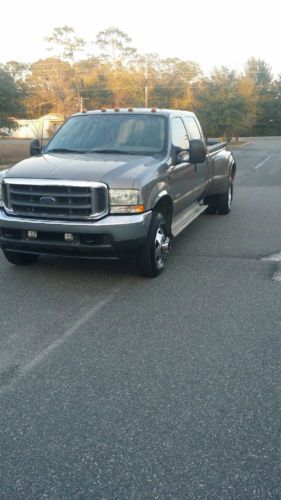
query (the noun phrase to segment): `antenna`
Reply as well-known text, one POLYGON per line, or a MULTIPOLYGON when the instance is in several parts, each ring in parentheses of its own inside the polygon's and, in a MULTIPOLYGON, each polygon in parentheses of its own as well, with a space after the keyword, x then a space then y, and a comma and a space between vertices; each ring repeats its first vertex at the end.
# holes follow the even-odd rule
POLYGON ((40 146, 42 152, 43 145, 44 131, 44 114, 42 117, 42 122, 41 131, 40 146))

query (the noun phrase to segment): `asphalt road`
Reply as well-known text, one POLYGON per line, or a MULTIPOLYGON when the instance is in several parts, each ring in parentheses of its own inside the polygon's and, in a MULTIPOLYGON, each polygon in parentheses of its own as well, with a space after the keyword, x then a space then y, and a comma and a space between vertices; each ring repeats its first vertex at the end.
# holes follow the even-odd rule
POLYGON ((165 272, 155 280, 141 279, 131 266, 120 263, 103 263, 42 258, 33 267, 15 268, 0 257, 1 328, 0 341, 0 499, 6 499, 229 499, 281 499, 281 362, 281 257, 280 197, 281 193, 281 138, 251 140, 248 144, 234 150, 238 168, 233 209, 228 216, 201 216, 177 238, 165 272))

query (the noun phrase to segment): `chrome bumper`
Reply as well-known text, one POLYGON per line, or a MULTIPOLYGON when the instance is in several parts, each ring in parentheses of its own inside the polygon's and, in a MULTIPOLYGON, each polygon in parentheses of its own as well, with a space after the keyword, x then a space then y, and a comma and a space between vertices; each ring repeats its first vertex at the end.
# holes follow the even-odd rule
POLYGON ((108 216, 100 220, 88 222, 82 221, 58 221, 43 219, 35 219, 11 216, 6 214, 3 210, 0 210, 0 228, 26 230, 79 233, 99 234, 101 233, 111 235, 113 240, 117 242, 146 238, 151 218, 152 212, 150 211, 143 214, 120 216, 108 216))

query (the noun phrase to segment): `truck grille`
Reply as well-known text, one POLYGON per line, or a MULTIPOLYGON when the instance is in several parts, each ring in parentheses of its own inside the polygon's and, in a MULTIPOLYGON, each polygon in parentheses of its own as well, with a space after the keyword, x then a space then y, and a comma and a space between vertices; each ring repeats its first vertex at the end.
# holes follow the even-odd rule
POLYGON ((101 183, 82 181, 61 181, 17 179, 5 179, 5 208, 8 213, 28 217, 38 217, 62 219, 99 219, 108 213, 108 197, 107 186, 101 183))

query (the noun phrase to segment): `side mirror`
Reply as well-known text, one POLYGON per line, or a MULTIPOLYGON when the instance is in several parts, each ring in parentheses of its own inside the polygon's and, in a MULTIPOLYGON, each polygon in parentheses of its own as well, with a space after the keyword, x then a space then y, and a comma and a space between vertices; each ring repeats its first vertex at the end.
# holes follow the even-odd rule
POLYGON ((195 140, 190 140, 189 161, 193 164, 198 164, 203 163, 206 159, 207 150, 205 145, 202 140, 197 139, 193 139, 195 140))
POLYGON ((173 145, 172 148, 171 152, 173 164, 179 164, 185 162, 189 162, 189 150, 184 150, 181 148, 173 145))
POLYGON ((189 151, 184 150, 180 152, 176 155, 176 162, 179 164, 185 162, 190 162, 190 156, 189 151))
POLYGON ((42 152, 42 148, 39 139, 33 139, 30 144, 30 156, 33 156, 38 155, 42 152))

